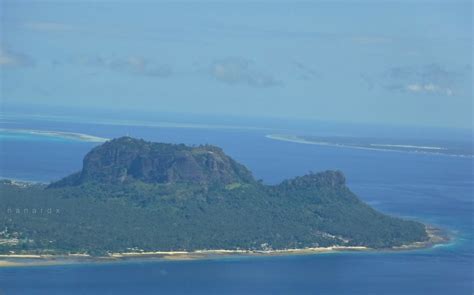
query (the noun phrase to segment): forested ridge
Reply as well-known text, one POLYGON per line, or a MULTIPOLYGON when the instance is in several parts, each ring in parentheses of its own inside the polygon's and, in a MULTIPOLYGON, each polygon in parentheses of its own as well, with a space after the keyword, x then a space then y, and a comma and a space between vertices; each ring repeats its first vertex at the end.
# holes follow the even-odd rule
POLYGON ((195 147, 150 142, 122 136, 93 149, 85 158, 82 170, 50 185, 26 184, 5 180, 0 183, 0 252, 85 253, 103 255, 109 252, 135 251, 219 249, 242 249, 261 250, 332 246, 365 246, 373 248, 388 248, 428 240, 424 224, 385 215, 371 208, 352 193, 346 185, 344 175, 339 170, 313 173, 284 181, 277 185, 267 185, 255 180, 249 170, 226 155, 220 148, 207 145, 195 147))

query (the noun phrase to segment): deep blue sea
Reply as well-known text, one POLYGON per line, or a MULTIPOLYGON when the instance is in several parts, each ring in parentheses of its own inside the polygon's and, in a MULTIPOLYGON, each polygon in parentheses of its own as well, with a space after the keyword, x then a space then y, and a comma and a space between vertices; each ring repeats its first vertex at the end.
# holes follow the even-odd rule
MULTIPOLYGON (((452 243, 429 249, 400 252, 345 253, 276 257, 237 257, 191 261, 141 261, 106 264, 81 264, 60 266, 0 268, 0 295, 33 294, 227 294, 474 294, 474 230, 473 159, 438 155, 362 150, 278 141, 266 138, 267 130, 204 128, 174 128, 95 124, 38 120, 23 120, 2 122, 2 128, 54 130, 85 133, 108 138, 129 134, 133 136, 156 141, 192 144, 210 143, 223 147, 226 152, 252 170, 255 176, 267 183, 276 183, 286 178, 327 169, 341 169, 345 174, 350 188, 362 199, 377 209, 387 213, 419 220, 448 230, 456 236, 452 243)), ((81 168, 82 158, 96 143, 92 143, 34 135, 0 136, 0 177, 47 182, 58 179, 81 168)))

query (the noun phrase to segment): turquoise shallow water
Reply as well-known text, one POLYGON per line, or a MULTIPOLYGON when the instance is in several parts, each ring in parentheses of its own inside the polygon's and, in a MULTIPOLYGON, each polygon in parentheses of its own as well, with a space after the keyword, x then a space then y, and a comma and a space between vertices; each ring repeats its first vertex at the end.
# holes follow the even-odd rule
POLYGON ((4 132, 0 131, 0 141, 32 141, 71 141, 65 138, 49 136, 42 135, 28 134, 20 132, 4 132))
MULTIPOLYGON (((155 128, 116 126, 95 126, 68 123, 61 125, 61 129, 107 137, 112 137, 130 133, 134 136, 167 142, 208 143, 220 145, 232 156, 249 167, 257 177, 269 183, 275 183, 285 178, 303 174, 311 170, 340 169, 346 174, 348 184, 362 199, 378 209, 388 213, 428 222, 452 231, 456 238, 451 244, 424 250, 400 252, 346 253, 277 257, 237 257, 196 261, 169 262, 157 261, 141 261, 112 264, 96 264, 0 269, 0 294, 99 294, 472 294, 474 277, 473 194, 472 159, 402 153, 345 149, 276 141, 264 137, 264 133, 257 131, 196 130, 175 128, 155 128)), ((49 138, 21 139, 0 137, 0 176, 43 181, 57 179, 80 168, 83 155, 96 143, 56 141, 49 138)), ((35 127, 54 131, 55 122, 34 122, 35 127)), ((33 122, 25 122, 25 128, 33 122)))

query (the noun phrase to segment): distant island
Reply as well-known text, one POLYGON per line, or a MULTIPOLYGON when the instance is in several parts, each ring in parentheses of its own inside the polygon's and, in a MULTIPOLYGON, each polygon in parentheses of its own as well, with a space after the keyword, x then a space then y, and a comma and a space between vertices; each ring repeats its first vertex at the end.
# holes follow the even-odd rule
POLYGON ((192 147, 181 144, 154 143, 129 137, 122 137, 108 141, 92 149, 84 158, 82 170, 50 184, 32 184, 6 180, 0 181, 0 258, 17 257, 34 257, 49 255, 100 257, 124 257, 154 255, 190 257, 215 254, 264 254, 321 252, 339 250, 400 249, 423 247, 442 241, 435 230, 415 221, 389 216, 376 211, 353 194, 346 185, 343 173, 339 171, 328 171, 301 176, 286 180, 277 185, 267 185, 255 179, 246 167, 238 163, 216 146, 206 145, 192 147))
POLYGON ((355 149, 381 151, 412 153, 460 157, 467 157, 469 158, 474 156, 470 141, 459 142, 457 141, 447 141, 441 142, 438 140, 416 139, 409 139, 409 143, 406 139, 402 140, 398 139, 387 139, 364 137, 340 136, 325 136, 303 135, 273 134, 268 134, 265 138, 282 141, 313 145, 326 146, 355 149))
POLYGON ((101 143, 106 141, 109 139, 81 133, 70 132, 56 131, 42 130, 26 129, 4 128, 0 128, 0 135, 6 136, 29 135, 44 136, 54 138, 70 140, 88 142, 92 142, 101 143))

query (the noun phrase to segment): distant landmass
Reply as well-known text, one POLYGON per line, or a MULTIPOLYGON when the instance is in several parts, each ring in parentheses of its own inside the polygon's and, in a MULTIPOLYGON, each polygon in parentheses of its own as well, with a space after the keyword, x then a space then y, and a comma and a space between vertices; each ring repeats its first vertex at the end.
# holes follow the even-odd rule
POLYGON ((473 157, 472 145, 470 141, 463 142, 449 141, 440 142, 439 140, 415 139, 410 139, 407 143, 407 139, 403 140, 375 138, 354 137, 346 136, 324 136, 302 135, 274 134, 270 134, 265 136, 270 139, 297 143, 304 144, 310 144, 324 146, 370 150, 400 152, 415 153, 450 156, 461 157, 473 157))
POLYGON ((6 180, 0 182, 0 253, 83 254, 102 256, 118 253, 161 251, 277 251, 326 247, 347 248, 395 248, 423 245, 430 241, 429 229, 421 223, 390 216, 378 212, 363 202, 348 189, 342 171, 328 171, 301 176, 286 180, 277 185, 266 185, 254 178, 248 169, 225 154, 222 149, 211 145, 191 146, 150 142, 129 137, 122 137, 108 141, 92 149, 84 158, 82 170, 49 185, 24 183, 6 180))
POLYGON ((27 135, 41 136, 59 139, 78 141, 91 142, 95 142, 99 143, 107 141, 109 139, 81 133, 58 131, 42 130, 26 129, 4 128, 0 128, 0 138, 7 137, 14 137, 18 139, 19 137, 27 135))

